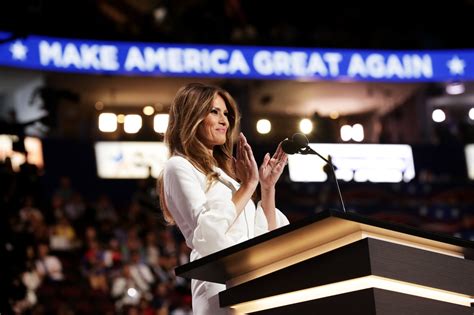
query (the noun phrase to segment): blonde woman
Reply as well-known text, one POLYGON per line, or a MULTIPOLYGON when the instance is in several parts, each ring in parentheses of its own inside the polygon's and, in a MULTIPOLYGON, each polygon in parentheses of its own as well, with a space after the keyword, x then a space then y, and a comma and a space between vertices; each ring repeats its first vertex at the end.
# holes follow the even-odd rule
MULTIPOLYGON (((244 134, 240 133, 236 146, 236 158, 232 156, 234 132, 238 130, 240 115, 235 102, 228 92, 218 87, 194 83, 182 87, 177 93, 169 111, 169 125, 165 135, 165 141, 169 147, 171 157, 166 164, 159 184, 162 207, 166 219, 176 224, 179 228, 192 251, 190 257, 192 261, 287 224, 288 220, 275 206, 275 186, 286 164, 287 158, 280 145, 272 157, 267 153, 259 169, 244 134), (261 200, 256 206, 251 198, 260 182, 261 200)), ((193 313, 200 315, 228 314, 229 310, 219 308, 218 293, 225 289, 224 285, 196 280, 192 280, 193 313)))

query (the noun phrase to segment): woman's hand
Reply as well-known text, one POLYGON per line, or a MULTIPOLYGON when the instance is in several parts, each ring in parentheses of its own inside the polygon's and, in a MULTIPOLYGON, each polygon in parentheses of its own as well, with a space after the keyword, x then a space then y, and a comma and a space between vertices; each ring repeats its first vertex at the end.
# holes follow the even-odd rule
POLYGON ((258 167, 253 154, 252 150, 245 137, 241 132, 238 139, 237 147, 236 158, 234 158, 234 168, 237 176, 240 181, 242 186, 245 186, 254 190, 258 184, 259 180, 259 174, 258 167))
POLYGON ((274 187, 282 173, 287 162, 287 155, 283 151, 280 143, 274 155, 270 159, 270 155, 268 152, 265 156, 262 164, 259 170, 259 177, 262 190, 266 190, 274 188, 274 187))

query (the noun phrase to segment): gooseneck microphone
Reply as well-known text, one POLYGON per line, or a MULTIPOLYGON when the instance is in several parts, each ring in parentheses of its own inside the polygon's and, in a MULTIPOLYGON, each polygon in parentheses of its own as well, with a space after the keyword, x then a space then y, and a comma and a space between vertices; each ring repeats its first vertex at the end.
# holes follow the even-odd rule
POLYGON ((330 166, 331 172, 335 181, 339 197, 343 212, 347 212, 346 211, 342 196, 338 182, 336 176, 333 163, 332 164, 331 159, 327 159, 314 150, 308 145, 309 141, 305 135, 300 133, 295 133, 292 137, 292 139, 284 139, 281 145, 284 152, 288 154, 296 154, 294 153, 306 155, 311 154, 316 155, 326 162, 330 166))

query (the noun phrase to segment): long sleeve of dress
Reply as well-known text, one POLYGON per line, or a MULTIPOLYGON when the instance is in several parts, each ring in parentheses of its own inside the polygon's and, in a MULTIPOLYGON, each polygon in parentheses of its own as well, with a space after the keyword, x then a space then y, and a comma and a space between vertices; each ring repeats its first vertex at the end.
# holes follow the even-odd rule
POLYGON ((164 178, 166 202, 170 211, 185 237, 189 246, 197 251, 201 256, 205 256, 216 251, 226 248, 245 240, 245 233, 236 229, 229 229, 236 218, 236 210, 232 200, 232 192, 226 186, 215 183, 206 193, 206 177, 196 169, 193 165, 183 158, 176 157, 169 160, 166 166, 164 178))

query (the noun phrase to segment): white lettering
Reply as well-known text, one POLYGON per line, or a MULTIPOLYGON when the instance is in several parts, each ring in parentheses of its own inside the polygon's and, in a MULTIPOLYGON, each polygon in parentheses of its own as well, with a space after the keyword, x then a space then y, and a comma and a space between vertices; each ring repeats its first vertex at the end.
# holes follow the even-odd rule
POLYGON ((144 56, 146 63, 146 67, 150 72, 155 70, 156 66, 158 66, 160 70, 160 72, 166 72, 167 68, 166 55, 166 50, 162 48, 158 48, 157 51, 150 47, 145 47, 144 52, 144 56))
POLYGON ((390 78, 397 77, 401 79, 408 78, 419 78, 423 76, 427 78, 431 78, 433 74, 432 63, 429 55, 425 55, 421 56, 417 55, 403 55, 402 60, 397 55, 393 54, 388 55, 386 61, 383 55, 379 54, 371 54, 364 60, 360 54, 354 54, 349 62, 348 75, 353 77, 358 75, 365 78, 365 77, 370 76, 374 78, 390 78))
POLYGON ((358 75, 362 77, 367 77, 367 70, 365 66, 364 60, 360 54, 354 53, 356 54, 353 54, 349 63, 348 70, 348 74, 350 77, 354 77, 358 75))
POLYGON ((371 54, 367 57, 366 62, 366 67, 371 77, 376 78, 380 78, 384 77, 385 73, 385 68, 384 59, 383 55, 377 54, 371 54))
POLYGON ((63 56, 63 67, 68 67, 73 64, 76 68, 81 69, 82 67, 81 57, 75 45, 71 43, 69 43, 65 46, 63 56))
MULTIPOLYGON (((243 52, 238 49, 231 50, 218 48, 213 50, 196 48, 160 47, 156 48, 131 46, 128 50, 124 64, 124 71, 130 71, 184 73, 214 73, 222 75, 240 73, 246 76, 252 71, 243 52)), ((328 52, 321 54, 317 52, 308 53, 303 51, 276 51, 260 50, 255 53, 252 62, 252 66, 259 75, 265 76, 274 75, 278 76, 295 77, 317 76, 324 77, 336 77, 340 75, 340 65, 343 58, 342 53, 328 52)), ((416 54, 386 54, 374 53, 364 56, 358 53, 354 53, 349 60, 347 71, 348 77, 400 79, 421 78, 433 78, 432 60, 429 54, 420 55, 416 54)), ((46 66, 52 65, 63 68, 73 67, 77 69, 88 69, 114 71, 120 68, 118 60, 118 48, 113 45, 85 44, 76 45, 72 43, 49 42, 42 40, 39 44, 39 57, 41 65, 46 66)))
POLYGON ((273 74, 273 68, 271 58, 271 53, 268 51, 262 50, 264 51, 258 51, 255 55, 253 59, 253 65, 257 72, 263 75, 269 75, 273 74))
POLYGON ((418 78, 422 76, 426 77, 427 78, 431 78, 433 75, 433 70, 432 66, 431 57, 428 55, 424 55, 421 57, 418 55, 413 55, 411 59, 412 63, 413 75, 413 77, 418 78))
POLYGON ((234 50, 231 55, 230 58, 228 68, 229 73, 232 74, 236 73, 238 71, 242 73, 243 74, 248 74, 250 73, 250 69, 241 51, 237 50, 234 50))
POLYGON ((266 51, 258 51, 254 57, 253 64, 256 71, 263 75, 280 75, 301 77, 302 76, 319 76, 326 77, 329 71, 332 76, 337 76, 339 73, 339 64, 342 59, 342 55, 338 53, 325 53, 322 58, 320 54, 316 52, 312 53, 308 56, 307 52, 301 52, 297 51, 293 52, 279 51, 272 52, 266 51))
POLYGON ((220 62, 221 60, 225 60, 229 57, 227 51, 220 49, 216 49, 211 52, 210 57, 210 63, 213 71, 219 74, 224 74, 227 72, 227 68, 226 64, 220 62))
POLYGON ((412 78, 413 76, 413 70, 412 66, 411 57, 410 55, 403 55, 402 59, 403 65, 404 71, 405 69, 405 76, 408 78, 412 78))
POLYGON ((136 68, 141 71, 146 71, 146 64, 144 59, 138 47, 134 46, 131 46, 129 50, 126 58, 125 65, 124 67, 126 71, 131 71, 135 68, 136 68))
POLYGON ((307 54, 303 52, 294 52, 290 54, 291 58, 291 66, 293 75, 298 76, 305 76, 307 75, 306 70, 306 66, 307 54))
POLYGON ((158 66, 161 72, 188 73, 208 73, 212 71, 219 74, 232 74, 238 72, 245 74, 250 73, 250 68, 246 61, 244 56, 240 50, 233 50, 229 57, 229 52, 223 49, 217 49, 210 51, 205 49, 201 50, 190 48, 186 49, 176 48, 159 48, 155 50, 151 47, 144 48, 143 55, 138 47, 130 47, 125 64, 125 69, 129 71, 136 68, 142 71, 153 72, 158 66))
POLYGON ((101 65, 103 70, 114 71, 119 69, 120 67, 118 60, 118 51, 116 46, 108 45, 101 45, 99 51, 99 58, 100 56, 101 65))
POLYGON ((201 74, 202 70, 201 63, 201 58, 199 50, 195 49, 185 49, 183 54, 184 66, 184 71, 188 73, 196 72, 201 74))
POLYGON ((324 77, 327 76, 327 72, 328 72, 327 68, 319 53, 312 53, 310 57, 307 69, 309 75, 315 75, 319 74, 319 75, 324 77))
POLYGON ((288 53, 283 51, 275 51, 273 54, 273 70, 274 74, 279 75, 284 74, 288 76, 291 75, 291 70, 290 57, 288 53))
POLYGON ((342 55, 339 53, 326 53, 323 55, 323 59, 329 64, 329 69, 330 75, 334 77, 339 75, 339 63, 340 63, 342 59, 342 55))
POLYGON ((45 41, 41 41, 39 45, 39 47, 40 63, 44 66, 46 66, 52 61, 56 67, 61 67, 62 65, 62 47, 60 43, 58 42, 54 42, 50 45, 49 43, 45 41))
POLYGON ((396 55, 390 54, 387 59, 386 72, 386 77, 389 78, 396 76, 399 78, 404 78, 405 76, 405 72, 401 62, 400 62, 399 58, 396 55))
POLYGON ((209 73, 211 70, 210 60, 209 55, 210 55, 209 50, 205 49, 204 49, 201 51, 201 55, 202 69, 204 73, 209 73))
POLYGON ((178 73, 182 73, 183 71, 182 56, 182 49, 180 48, 169 48, 168 51, 168 61, 169 71, 171 72, 178 73))
POLYGON ((80 50, 82 58, 82 66, 87 69, 91 68, 91 67, 97 70, 101 70, 101 63, 98 57, 99 47, 100 46, 96 45, 89 46, 85 44, 80 45, 80 50))

